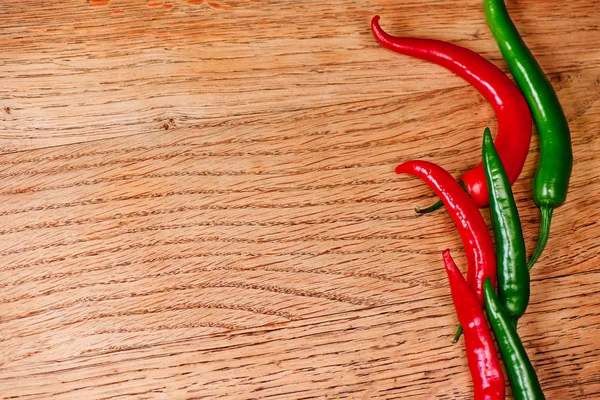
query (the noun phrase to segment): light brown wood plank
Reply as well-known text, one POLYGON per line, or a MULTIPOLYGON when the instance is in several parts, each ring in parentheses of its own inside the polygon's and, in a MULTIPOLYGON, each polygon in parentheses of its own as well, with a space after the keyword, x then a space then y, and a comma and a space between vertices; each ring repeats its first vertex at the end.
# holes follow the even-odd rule
MULTIPOLYGON (((6 396, 18 398, 49 398, 65 396, 96 396, 100 398, 241 398, 298 398, 429 398, 450 399, 470 397, 471 386, 462 343, 450 345, 450 327, 455 322, 448 295, 406 301, 391 305, 303 320, 275 326, 181 340, 175 338, 159 346, 138 345, 130 349, 113 349, 111 354, 65 357, 54 363, 34 363, 6 369, 0 374, 0 381, 7 384, 6 396)), ((538 370, 548 398, 594 398, 600 394, 598 379, 599 360, 597 344, 598 325, 589 326, 583 318, 557 318, 552 300, 539 303, 540 297, 535 295, 530 310, 521 323, 521 335, 538 370)), ((597 318, 598 294, 588 295, 600 277, 598 271, 590 274, 587 285, 571 275, 533 284, 535 294, 575 286, 580 288, 560 296, 561 302, 574 302, 587 309, 597 318)))
MULTIPOLYGON (((65 1, 51 4, 28 0, 0 5, 0 33, 2 73, 0 77, 0 136, 0 149, 6 151, 43 147, 117 136, 154 132, 172 128, 257 123, 264 127, 272 120, 299 113, 309 118, 316 109, 339 106, 348 102, 369 101, 464 85, 463 81, 438 67, 383 51, 373 40, 369 28, 370 18, 378 12, 386 29, 395 34, 439 38, 469 47, 505 67, 487 27, 480 1, 419 0, 407 3, 382 1, 359 2, 346 0, 333 3, 282 1, 237 1, 215 2, 182 0, 141 2, 122 0, 100 1, 65 1)), ((596 2, 570 1, 563 4, 549 1, 526 1, 509 7, 531 47, 554 82, 581 68, 598 67, 598 22, 593 11, 596 2)))
MULTIPOLYGON (((390 33, 444 39, 476 50, 507 70, 485 23, 480 2, 454 1, 225 2, 187 1, 67 1, 48 5, 30 1, 0 5, 0 60, 4 72, 0 77, 0 190, 0 399, 159 399, 222 398, 441 399, 468 398, 472 390, 463 346, 449 344, 456 322, 440 252, 449 247, 463 272, 467 266, 459 236, 446 212, 416 217, 412 207, 435 201, 430 191, 416 179, 394 175, 396 164, 416 157, 439 163, 457 176, 479 161, 483 127, 497 128, 492 108, 466 82, 437 66, 388 52, 376 44, 369 30, 370 17, 378 13, 390 33)), ((532 272, 532 300, 519 328, 549 398, 588 399, 600 397, 599 229, 600 173, 600 48, 595 1, 529 1, 509 2, 510 11, 557 90, 571 125, 575 162, 568 202, 555 212, 549 246, 532 272)), ((522 175, 514 187, 530 255, 536 242, 540 219, 531 191, 539 154, 536 134, 522 175)))

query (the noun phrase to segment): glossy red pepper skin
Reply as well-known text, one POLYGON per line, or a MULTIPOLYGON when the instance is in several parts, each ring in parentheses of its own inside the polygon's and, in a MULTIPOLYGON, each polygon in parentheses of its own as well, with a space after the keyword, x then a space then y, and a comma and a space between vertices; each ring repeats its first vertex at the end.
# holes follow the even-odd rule
POLYGON ((477 298, 471 290, 451 257, 449 249, 442 253, 449 280, 453 300, 459 320, 464 330, 465 346, 469 365, 474 387, 474 400, 505 400, 505 381, 496 350, 483 310, 477 298))
POLYGON ((418 177, 423 181, 434 191, 444 204, 457 227, 464 245, 468 264, 467 281, 483 307, 483 283, 488 276, 494 285, 496 281, 496 261, 491 236, 487 226, 479 210, 475 204, 450 173, 434 163, 421 160, 406 161, 395 168, 395 172, 399 174, 405 173, 418 177))
MULTIPOLYGON (((511 185, 515 182, 521 172, 529 150, 532 132, 532 117, 526 101, 519 89, 499 68, 475 52, 456 45, 438 40, 398 37, 392 36, 383 31, 379 24, 379 16, 374 16, 371 23, 373 33, 380 44, 391 51, 429 61, 444 67, 466 80, 480 92, 493 107, 498 121, 498 130, 495 142, 495 146, 505 167, 511 185)), ((466 172, 461 178, 474 201, 480 208, 489 204, 487 184, 483 167, 480 162, 477 167, 466 172)))

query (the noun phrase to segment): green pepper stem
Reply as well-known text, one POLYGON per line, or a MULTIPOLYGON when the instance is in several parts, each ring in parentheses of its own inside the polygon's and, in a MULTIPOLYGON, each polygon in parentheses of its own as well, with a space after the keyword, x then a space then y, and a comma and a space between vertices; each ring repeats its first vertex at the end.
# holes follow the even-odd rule
MULTIPOLYGON (((426 214, 431 213, 443 207, 444 205, 442 201, 438 200, 437 202, 430 206, 423 209, 422 210, 419 206, 415 207, 415 212, 419 214, 426 214)), ((458 181, 459 185, 467 192, 468 195, 468 189, 467 191, 466 184, 461 180, 458 181)))
POLYGON ((530 270, 536 262, 542 253, 546 245, 549 235, 553 208, 547 207, 541 207, 542 222, 542 226, 540 236, 536 250, 531 258, 528 263, 528 269, 530 270))
POLYGON ((439 199, 437 202, 430 206, 423 209, 422 210, 419 206, 415 207, 415 212, 419 214, 425 214, 433 212, 443 207, 443 202, 439 199))
POLYGON ((452 343, 456 343, 459 339, 461 336, 463 332, 463 329, 461 325, 459 323, 457 330, 457 331, 452 341, 452 343))

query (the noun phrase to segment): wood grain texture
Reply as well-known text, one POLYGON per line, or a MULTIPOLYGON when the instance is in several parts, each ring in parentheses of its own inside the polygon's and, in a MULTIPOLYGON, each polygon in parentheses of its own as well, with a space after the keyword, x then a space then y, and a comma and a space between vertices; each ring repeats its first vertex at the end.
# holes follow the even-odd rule
MULTIPOLYGON (((462 343, 449 344, 456 322, 440 252, 449 247, 463 271, 466 261, 459 237, 445 212, 416 217, 411 207, 434 200, 427 188, 414 179, 393 174, 396 164, 415 157, 435 161, 457 175, 478 162, 483 128, 497 126, 491 107, 464 81, 439 67, 388 52, 377 45, 369 32, 370 17, 380 13, 383 27, 394 34, 438 38, 469 47, 507 70, 486 26, 480 1, 402 1, 149 1, 109 0, 41 2, 28 1, 0 3, 1 77, 0 162, 0 398, 5 399, 394 399, 469 398, 472 389, 462 343)), ((598 1, 529 1, 507 2, 513 16, 558 93, 571 124, 575 162, 568 203, 556 211, 548 247, 532 273, 532 300, 519 329, 549 399, 591 399, 600 397, 600 209, 600 134, 600 57, 598 1)), ((530 254, 536 242, 541 218, 530 193, 539 155, 536 135, 523 174, 514 187, 530 254)))

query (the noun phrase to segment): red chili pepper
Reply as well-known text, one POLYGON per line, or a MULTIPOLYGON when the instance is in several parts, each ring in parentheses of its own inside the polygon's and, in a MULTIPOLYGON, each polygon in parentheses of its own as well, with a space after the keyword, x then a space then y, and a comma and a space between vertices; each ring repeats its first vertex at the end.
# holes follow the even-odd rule
POLYGON ((483 307, 484 303, 483 292, 485 278, 489 277, 495 288, 496 274, 496 260, 490 233, 486 224, 478 208, 452 176, 441 167, 430 162, 419 160, 412 160, 397 166, 395 170, 397 174, 406 173, 418 177, 428 185, 441 199, 458 229, 465 248, 468 264, 467 281, 483 307))
MULTIPOLYGON (((435 63, 448 69, 464 79, 476 88, 492 106, 498 119, 498 132, 496 137, 495 146, 505 167, 511 185, 515 182, 521 172, 529 150, 532 131, 532 118, 526 101, 520 91, 500 69, 477 53, 453 44, 438 40, 398 37, 391 36, 383 31, 379 24, 379 15, 372 18, 371 28, 376 38, 381 45, 394 52, 418 58, 435 63)), ((477 167, 466 172, 461 178, 474 201, 480 208, 489 204, 487 185, 483 167, 480 162, 477 167)))
POLYGON ((465 346, 469 365, 474 386, 474 400, 505 400, 505 383, 503 374, 492 337, 489 330, 486 318, 476 296, 470 289, 453 260, 448 249, 443 252, 443 257, 449 280, 453 300, 460 323, 464 328, 465 346))

